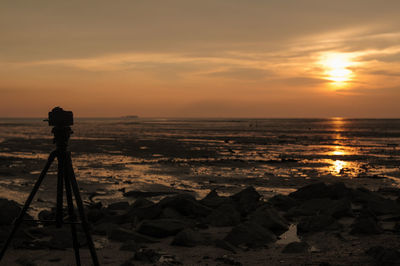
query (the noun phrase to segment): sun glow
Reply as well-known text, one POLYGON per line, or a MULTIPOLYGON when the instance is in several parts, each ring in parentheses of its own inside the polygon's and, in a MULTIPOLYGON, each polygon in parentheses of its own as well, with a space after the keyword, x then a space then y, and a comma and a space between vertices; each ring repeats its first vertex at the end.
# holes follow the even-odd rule
POLYGON ((350 81, 353 75, 353 71, 348 68, 355 64, 351 59, 352 59, 350 55, 342 53, 330 53, 323 56, 321 60, 321 63, 324 69, 325 78, 331 81, 336 84, 342 84, 348 81, 350 81))

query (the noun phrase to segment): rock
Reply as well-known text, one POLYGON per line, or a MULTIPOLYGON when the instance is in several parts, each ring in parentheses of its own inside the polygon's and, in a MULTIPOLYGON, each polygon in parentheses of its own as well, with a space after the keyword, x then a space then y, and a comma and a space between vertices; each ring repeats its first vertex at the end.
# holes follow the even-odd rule
POLYGON ((354 223, 351 225, 351 229, 350 234, 356 235, 359 234, 367 235, 374 234, 379 234, 383 232, 382 228, 378 225, 376 221, 370 217, 363 217, 356 219, 354 223))
POLYGON ((387 248, 380 246, 374 246, 376 247, 372 247, 366 251, 367 254, 373 257, 374 260, 376 265, 381 266, 396 266, 400 265, 400 253, 398 250, 391 248, 387 248))
POLYGON ((349 198, 351 197, 352 189, 346 187, 344 183, 342 182, 338 182, 330 185, 327 185, 327 189, 328 197, 332 199, 340 199, 349 198))
POLYGON ((297 206, 298 202, 292 198, 291 197, 279 194, 278 194, 268 200, 268 203, 272 205, 274 207, 282 211, 288 211, 289 209, 294 207, 297 206))
POLYGON ((161 258, 161 254, 152 249, 140 249, 139 251, 135 252, 135 254, 133 258, 135 260, 147 263, 155 263, 161 258))
POLYGON ((289 196, 295 199, 299 199, 304 200, 319 198, 325 198, 327 195, 328 189, 325 183, 321 182, 305 186, 289 194, 289 196))
POLYGON ((41 221, 44 226, 47 226, 55 223, 52 222, 44 222, 46 221, 55 220, 55 211, 43 210, 39 212, 38 217, 39 221, 41 221))
POLYGON ((104 210, 100 209, 90 209, 86 211, 86 215, 89 222, 91 223, 95 223, 99 221, 101 219, 105 217, 105 215, 104 210))
POLYGON ((387 199, 383 197, 377 193, 370 191, 364 188, 359 188, 353 191, 352 196, 353 201, 362 204, 366 208, 370 209, 377 216, 381 215, 394 214, 400 214, 400 207, 399 203, 393 200, 387 199))
POLYGON ((135 266, 135 265, 132 260, 133 259, 128 259, 130 260, 127 260, 120 265, 121 266, 135 266))
POLYGON ((119 226, 113 223, 100 223, 94 226, 93 227, 93 233, 99 235, 108 235, 109 231, 115 229, 115 228, 119 228, 119 226))
POLYGON ((263 227, 255 223, 251 222, 247 222, 240 224, 232 229, 230 233, 223 239, 235 246, 244 245, 253 248, 261 247, 276 240, 275 235, 271 232, 263 227))
POLYGON ((109 205, 108 205, 107 209, 112 210, 125 210, 129 208, 129 203, 125 201, 121 202, 116 202, 109 205))
POLYGON ((176 255, 163 254, 158 261, 158 264, 165 266, 176 265, 183 265, 183 263, 178 260, 175 256, 176 255))
POLYGON ((339 218, 345 216, 352 216, 352 211, 351 204, 350 200, 345 198, 338 200, 334 200, 327 198, 320 198, 318 199, 312 199, 304 201, 303 203, 296 207, 292 208, 286 213, 286 217, 290 217, 307 216, 322 214, 332 216, 335 218, 339 218))
POLYGON ((224 255, 223 257, 219 257, 215 259, 215 261, 223 263, 225 265, 231 265, 238 266, 242 266, 242 263, 239 262, 234 260, 235 259, 228 257, 230 256, 224 255))
POLYGON ((236 254, 236 252, 235 247, 228 242, 224 240, 218 239, 216 240, 215 241, 215 245, 216 247, 224 249, 233 253, 236 254))
POLYGON ((197 202, 195 198, 191 195, 187 194, 180 194, 175 196, 165 198, 159 202, 159 203, 162 208, 166 208, 168 207, 174 209, 183 215, 193 218, 206 217, 211 213, 211 209, 197 202))
POLYGON ((191 229, 184 229, 175 236, 171 244, 172 245, 189 247, 193 247, 204 242, 204 239, 202 235, 198 232, 191 229))
POLYGON ((184 216, 174 209, 169 207, 167 207, 163 209, 160 216, 161 218, 178 219, 184 219, 184 216))
MULTIPOLYGON (((0 214, 1 212, 0 219, 0 226, 3 225, 11 225, 14 221, 19 215, 21 211, 21 207, 20 206, 17 202, 3 198, 0 198, 0 214)), ((33 219, 33 217, 27 214, 25 214, 24 219, 33 219)))
POLYGON ((140 245, 135 241, 133 240, 129 240, 125 242, 121 245, 120 250, 129 251, 133 251, 135 252, 139 250, 140 249, 140 245))
POLYGON ((207 196, 201 200, 200 199, 200 203, 208 207, 212 208, 216 208, 223 204, 226 204, 230 202, 230 199, 226 197, 220 197, 216 191, 217 190, 212 190, 209 194, 205 195, 207 196))
POLYGON ((25 257, 21 257, 15 260, 15 261, 18 265, 25 266, 36 266, 37 264, 30 259, 25 257))
POLYGON ((147 219, 154 219, 159 217, 162 211, 162 209, 160 205, 159 204, 155 204, 151 202, 149 203, 145 201, 141 202, 136 203, 138 204, 133 204, 128 210, 126 214, 122 215, 122 219, 123 223, 133 223, 147 219))
POLYGON ((269 205, 265 205, 258 208, 252 213, 248 216, 249 221, 256 223, 271 231, 277 235, 279 235, 288 230, 288 222, 274 209, 270 206, 269 205))
POLYGON ((296 191, 289 194, 289 196, 296 199, 305 200, 321 198, 340 199, 345 198, 349 198, 353 190, 348 188, 341 182, 336 183, 331 185, 327 185, 322 182, 318 182, 320 183, 315 183, 301 188, 296 191))
POLYGON ((254 189, 255 188, 251 186, 235 194, 230 197, 235 203, 237 208, 242 215, 244 216, 256 209, 258 206, 261 195, 254 189))
POLYGON ((208 215, 207 220, 211 225, 219 227, 228 226, 234 226, 239 224, 241 219, 241 215, 240 214, 235 208, 235 207, 230 204, 224 204, 213 210, 209 216, 208 215))
POLYGON ((135 190, 131 191, 125 192, 122 194, 126 197, 131 197, 136 198, 143 197, 141 198, 150 197, 161 196, 163 195, 176 194, 176 192, 164 191, 166 192, 160 191, 153 191, 155 192, 149 191, 140 191, 135 190))
POLYGON ((308 233, 324 231, 335 230, 340 228, 340 226, 337 221, 332 218, 331 216, 327 215, 317 215, 313 216, 305 217, 304 218, 300 220, 299 224, 297 226, 298 233, 302 234, 304 233, 308 233))
POLYGON ((150 236, 160 238, 171 236, 176 234, 181 231, 186 227, 188 226, 186 223, 180 220, 172 219, 159 219, 157 220, 146 220, 142 222, 137 230, 140 233, 150 236))
POLYGON ((130 240, 134 240, 135 242, 142 243, 154 243, 158 242, 154 239, 145 235, 140 234, 134 231, 119 227, 110 230, 107 235, 110 240, 118 241, 121 242, 125 242, 130 240))
POLYGON ((282 251, 282 253, 301 253, 308 252, 308 251, 310 247, 306 242, 292 242, 288 244, 287 244, 282 251))
POLYGON ((147 199, 143 198, 138 198, 131 206, 131 208, 135 208, 146 207, 150 206, 154 204, 155 203, 147 199))

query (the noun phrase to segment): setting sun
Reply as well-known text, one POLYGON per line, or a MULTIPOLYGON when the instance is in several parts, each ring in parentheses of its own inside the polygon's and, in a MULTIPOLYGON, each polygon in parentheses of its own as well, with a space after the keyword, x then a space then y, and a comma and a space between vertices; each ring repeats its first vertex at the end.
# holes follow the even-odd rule
POLYGON ((322 59, 321 63, 326 71, 324 73, 327 79, 332 81, 336 83, 342 83, 351 80, 354 72, 347 68, 354 64, 351 60, 350 56, 346 54, 336 53, 326 54, 322 59))

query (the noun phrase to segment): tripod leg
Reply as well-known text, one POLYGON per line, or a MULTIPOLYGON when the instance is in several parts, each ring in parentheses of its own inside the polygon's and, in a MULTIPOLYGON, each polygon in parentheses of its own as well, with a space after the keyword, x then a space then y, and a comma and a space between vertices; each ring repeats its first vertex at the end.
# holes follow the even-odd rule
POLYGON ((66 151, 58 150, 57 154, 58 164, 57 184, 57 188, 56 209, 56 227, 59 228, 62 226, 63 220, 63 188, 64 176, 66 172, 66 151))
POLYGON ((89 224, 88 224, 84 210, 83 203, 81 198, 79 189, 74 172, 70 153, 68 153, 66 157, 68 173, 69 178, 76 202, 83 229, 86 236, 87 241, 91 255, 93 263, 94 266, 98 266, 99 265, 98 258, 96 252, 90 232, 89 224))
POLYGON ((76 265, 79 266, 81 265, 80 259, 79 248, 79 243, 77 235, 77 231, 74 222, 76 222, 76 218, 75 214, 74 209, 72 194, 71 185, 69 177, 67 170, 67 168, 65 168, 65 173, 64 178, 65 182, 66 194, 68 209, 69 216, 72 223, 71 224, 71 230, 73 243, 74 253, 75 253, 76 265))
POLYGON ((15 221, 14 224, 13 228, 2 249, 0 255, 0 262, 3 257, 11 241, 19 226, 22 222, 27 210, 40 186, 44 178, 56 156, 56 152, 54 150, 50 155, 45 166, 42 171, 32 190, 25 203, 19 215, 15 221))

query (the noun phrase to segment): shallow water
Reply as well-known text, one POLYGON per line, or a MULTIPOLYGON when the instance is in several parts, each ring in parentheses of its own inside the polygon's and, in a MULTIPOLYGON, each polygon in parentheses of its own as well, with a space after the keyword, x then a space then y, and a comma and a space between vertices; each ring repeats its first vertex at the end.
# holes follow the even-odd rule
MULTIPOLYGON (((288 193, 293 190, 294 185, 311 179, 327 177, 345 179, 385 178, 397 183, 400 177, 400 119, 348 119, 335 118, 331 119, 78 119, 73 127, 74 133, 70 142, 75 170, 82 186, 87 193, 97 193, 96 198, 118 199, 122 196, 122 190, 141 189, 191 191, 199 197, 203 196, 212 188, 217 188, 221 194, 229 194, 248 185, 255 185, 267 197, 276 193, 288 193)), ((41 119, 0 119, 0 194, 10 190, 9 196, 23 190, 15 180, 22 178, 28 179, 31 185, 39 173, 49 153, 53 148, 51 130, 41 119)), ((50 176, 54 176, 56 170, 52 169, 50 176)))

